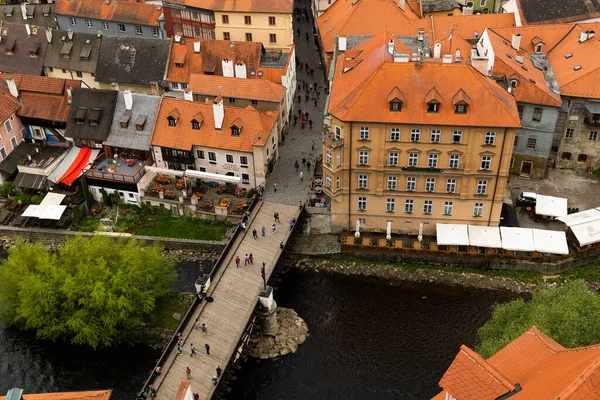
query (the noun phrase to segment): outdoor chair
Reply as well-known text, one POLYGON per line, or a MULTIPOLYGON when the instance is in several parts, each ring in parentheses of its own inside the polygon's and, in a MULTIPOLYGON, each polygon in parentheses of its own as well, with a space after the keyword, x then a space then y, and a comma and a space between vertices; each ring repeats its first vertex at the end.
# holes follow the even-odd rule
POLYGON ((398 239, 394 241, 394 247, 397 248, 403 248, 403 241, 402 239, 398 239))
POLYGON ((381 247, 387 247, 387 240, 385 239, 379 239, 378 242, 378 246, 381 247))
POLYGON ((370 238, 366 238, 366 237, 362 239, 362 245, 365 246, 370 246, 372 245, 371 240, 370 238))
POLYGON ((430 250, 434 251, 438 251, 439 249, 437 243, 438 242, 431 242, 430 247, 429 245, 430 250))
POLYGON ((414 241, 413 244, 413 249, 417 250, 421 250, 422 248, 422 243, 418 241, 414 241))

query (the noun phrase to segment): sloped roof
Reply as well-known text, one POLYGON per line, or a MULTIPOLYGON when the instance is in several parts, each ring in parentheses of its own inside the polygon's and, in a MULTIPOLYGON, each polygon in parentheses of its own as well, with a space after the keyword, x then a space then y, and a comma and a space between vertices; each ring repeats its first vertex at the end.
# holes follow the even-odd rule
POLYGON ((499 77, 506 76, 510 79, 511 76, 518 75, 518 85, 514 89, 515 98, 520 102, 558 107, 562 106, 560 95, 550 90, 545 80, 543 71, 536 68, 530 58, 530 54, 524 52, 523 64, 516 61, 516 50, 512 48, 511 43, 497 34, 493 30, 487 29, 488 36, 494 50, 495 58, 493 72, 494 75, 499 77))
POLYGON ((117 96, 119 92, 111 90, 107 90, 80 88, 76 88, 73 92, 73 98, 71 107, 65 132, 65 137, 78 138, 84 140, 91 140, 104 141, 108 136, 112 122, 117 96), (92 112, 97 113, 96 109, 100 111, 97 125, 91 125, 89 122, 89 117, 92 112), (76 124, 75 117, 79 110, 85 120, 83 124, 76 124))
MULTIPOLYGON (((112 390, 104 390, 102 391, 67 392, 61 393, 57 393, 23 394, 23 400, 110 400, 112 390)), ((6 396, 0 396, 0 400, 6 400, 6 396)))
POLYGON ((357 67, 345 73, 341 62, 343 54, 338 57, 330 98, 329 112, 344 121, 365 121, 399 123, 476 126, 520 127, 520 121, 514 97, 490 79, 485 77, 469 65, 463 64, 455 64, 400 62, 393 62, 393 58, 387 51, 387 38, 375 37, 358 46, 364 51, 358 57, 363 60, 357 67), (390 112, 386 97, 395 86, 407 97, 401 112, 390 112), (428 113, 424 97, 434 86, 444 100, 438 113, 428 113), (454 114, 453 99, 462 90, 469 98, 469 111, 464 114, 454 114))
POLYGON ((68 102, 67 88, 75 89, 81 86, 81 82, 77 80, 71 80, 19 74, 6 74, 0 73, 0 79, 6 81, 7 76, 12 76, 19 91, 19 95, 21 106, 17 113, 21 117, 25 117, 44 120, 62 122, 66 122, 69 114, 70 106, 68 102))
POLYGON ((162 15, 161 6, 154 4, 147 4, 133 0, 112 0, 108 2, 105 0, 56 0, 55 14, 60 15, 75 16, 85 18, 91 18, 108 21, 120 22, 132 24, 152 26, 158 27, 160 24, 159 19, 162 15))
POLYGON ((575 24, 570 32, 555 46, 548 53, 548 58, 551 64, 562 95, 567 96, 587 98, 600 98, 600 90, 598 83, 600 80, 600 43, 597 35, 589 39, 582 43, 579 42, 580 34, 594 27, 600 28, 600 24, 575 24), (576 70, 575 67, 582 67, 576 70))
POLYGON ((156 96, 132 93, 133 103, 129 122, 127 128, 123 128, 120 123, 120 119, 126 110, 123 91, 119 91, 113 116, 110 132, 104 143, 105 145, 128 149, 148 151, 150 148, 150 142, 160 101, 160 97, 156 96), (145 121, 142 130, 137 130, 136 123, 142 119, 145 121))
POLYGON ((293 0, 183 0, 184 4, 189 7, 199 8, 208 10, 219 11, 244 12, 273 13, 292 13, 293 9, 293 0))
POLYGON ((461 7, 455 0, 422 0, 422 8, 424 13, 428 13, 446 11, 450 11, 461 7))
POLYGON ((571 349, 566 349, 533 326, 529 330, 485 361, 476 353, 463 346, 440 382, 441 387, 456 398, 468 400, 473 399, 496 399, 499 395, 510 392, 519 383, 520 391, 515 390, 510 398, 515 400, 524 399, 596 399, 600 397, 600 345, 571 349))
POLYGON ((159 146, 190 151, 194 145, 206 147, 223 149, 244 152, 252 152, 254 144, 262 147, 270 134, 277 119, 277 113, 271 112, 265 113, 257 110, 250 106, 242 108, 224 106, 224 115, 223 128, 219 130, 215 129, 214 113, 212 103, 206 103, 163 97, 160 106, 151 142, 153 146, 159 146), (236 119, 241 119, 244 125, 239 136, 232 136, 230 127, 236 119), (192 129, 192 121, 199 111, 205 119, 198 130, 192 129), (171 112, 176 109, 180 115, 175 126, 169 126, 167 118, 171 112))
POLYGON ((486 28, 509 27, 515 26, 514 14, 510 13, 502 13, 498 14, 483 14, 467 15, 445 16, 434 16, 430 19, 426 18, 413 21, 413 25, 417 28, 425 29, 426 34, 430 36, 433 40, 430 42, 434 43, 448 37, 452 34, 461 36, 464 40, 473 39, 476 32, 480 36, 486 28))
POLYGON ((46 51, 47 44, 47 40, 45 36, 45 28, 30 25, 31 35, 27 35, 25 24, 19 24, 1 21, 0 42, 0 72, 13 73, 24 73, 34 75, 41 75, 43 68, 43 63, 46 51), (30 51, 37 48, 36 56, 32 57, 30 51), (12 52, 7 53, 7 49, 14 44, 12 52))
POLYGON ((20 106, 18 99, 11 95, 9 90, 6 84, 3 80, 0 80, 0 121, 5 121, 7 118, 18 110, 20 106))
POLYGON ((49 67, 77 71, 92 73, 96 72, 97 65, 102 39, 95 34, 73 32, 73 40, 68 40, 68 31, 61 31, 53 30, 52 41, 47 47, 46 56, 44 60, 44 66, 49 67))
POLYGON ((23 19, 21 8, 20 5, 10 4, 8 5, 0 5, 0 20, 14 23, 27 24, 32 24, 55 29, 57 25, 54 13, 54 4, 26 4, 27 19, 23 19), (12 16, 8 16, 7 13, 12 13, 12 16))
POLYGON ((283 99, 286 89, 282 85, 274 83, 268 80, 256 79, 242 79, 230 77, 215 76, 200 74, 192 74, 189 81, 188 89, 194 93, 215 96, 219 94, 224 97, 241 98, 246 99, 266 101, 279 103, 283 99))
POLYGON ((166 68, 169 56, 169 50, 170 44, 169 40, 149 38, 140 38, 117 36, 103 36, 96 71, 96 81, 108 83, 116 82, 125 84, 144 85, 161 82, 164 78, 166 68))
POLYGON ((567 2, 560 0, 517 0, 523 22, 529 24, 538 24, 566 22, 574 22, 596 18, 600 16, 600 0, 571 0, 567 2))
POLYGON ((222 59, 228 59, 234 62, 234 66, 238 62, 242 62, 246 65, 247 75, 250 78, 250 71, 255 71, 259 68, 262 49, 262 44, 258 42, 238 42, 218 40, 198 39, 183 39, 179 44, 171 38, 171 43, 168 67, 166 80, 172 82, 188 82, 192 73, 199 74, 210 73, 221 76, 223 75, 222 68, 222 59), (183 68, 175 66, 175 60, 184 58, 183 68), (200 52, 195 54, 194 50, 194 42, 200 42, 200 52))
POLYGON ((521 38, 520 47, 527 52, 533 54, 535 51, 532 41, 536 36, 542 39, 544 43, 544 53, 556 45, 572 28, 574 24, 545 24, 543 25, 530 25, 518 27, 501 27, 493 28, 494 32, 501 36, 505 39, 510 42, 513 34, 520 34, 521 38))

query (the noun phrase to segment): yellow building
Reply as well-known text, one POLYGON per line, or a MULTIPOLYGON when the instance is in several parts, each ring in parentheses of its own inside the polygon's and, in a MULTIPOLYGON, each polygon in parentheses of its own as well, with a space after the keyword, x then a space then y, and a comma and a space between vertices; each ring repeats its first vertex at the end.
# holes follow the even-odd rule
POLYGON ((185 0, 186 6, 206 10, 214 11, 215 38, 220 40, 261 42, 266 49, 289 49, 293 43, 293 30, 292 26, 293 0, 273 0, 265 1, 243 0, 185 0))
POLYGON ((511 94, 467 64, 452 63, 452 58, 445 57, 445 62, 411 62, 409 54, 403 54, 407 49, 390 34, 385 32, 340 55, 336 60, 334 77, 328 107, 331 123, 324 141, 323 155, 325 191, 331 198, 331 225, 334 230, 352 228, 358 219, 364 227, 385 229, 390 220, 394 232, 415 232, 423 222, 425 233, 435 232, 435 223, 463 223, 498 226, 516 129, 521 126, 515 100, 511 94))

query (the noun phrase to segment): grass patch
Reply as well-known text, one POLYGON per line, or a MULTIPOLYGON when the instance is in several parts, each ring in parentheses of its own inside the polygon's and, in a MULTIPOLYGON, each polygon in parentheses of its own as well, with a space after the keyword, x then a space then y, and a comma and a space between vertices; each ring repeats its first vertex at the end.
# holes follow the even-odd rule
POLYGON ((100 223, 99 219, 95 218, 91 218, 86 216, 83 216, 79 221, 77 225, 77 230, 81 232, 94 232, 97 230, 98 226, 100 223))
POLYGON ((600 267, 596 264, 592 264, 586 266, 575 268, 565 272, 560 275, 560 279, 566 280, 581 279, 588 282, 600 281, 600 267))
POLYGON ((157 307, 151 315, 148 322, 149 326, 157 328, 164 328, 174 330, 176 330, 189 308, 193 300, 189 297, 186 298, 182 293, 174 292, 170 292, 166 297, 159 301, 157 307), (179 320, 175 319, 173 315, 178 312, 181 316, 179 320))
POLYGON ((134 228, 134 234, 140 235, 189 239, 221 241, 230 224, 222 221, 210 220, 188 217, 156 216, 151 217, 157 221, 153 228, 150 223, 145 223, 143 226, 134 228))

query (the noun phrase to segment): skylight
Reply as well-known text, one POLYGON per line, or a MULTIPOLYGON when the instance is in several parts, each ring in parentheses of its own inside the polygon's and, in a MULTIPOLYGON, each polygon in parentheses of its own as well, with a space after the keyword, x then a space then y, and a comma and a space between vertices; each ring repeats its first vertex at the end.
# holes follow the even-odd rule
POLYGON ((566 57, 567 59, 572 57, 574 55, 571 53, 569 53, 565 55, 565 59, 566 57))

